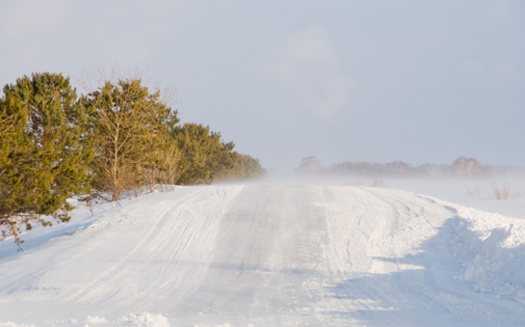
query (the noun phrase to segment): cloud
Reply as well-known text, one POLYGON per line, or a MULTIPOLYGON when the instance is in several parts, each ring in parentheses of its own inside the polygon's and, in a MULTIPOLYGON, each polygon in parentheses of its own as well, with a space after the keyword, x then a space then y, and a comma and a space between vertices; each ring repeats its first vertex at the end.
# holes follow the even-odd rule
POLYGON ((296 115, 318 118, 328 121, 334 118, 338 111, 347 103, 349 93, 353 82, 344 75, 338 55, 331 44, 329 36, 319 24, 310 28, 296 33, 287 38, 284 45, 279 48, 272 54, 272 58, 264 68, 263 76, 268 84, 268 99, 270 110, 272 114, 278 113, 285 116, 280 118, 289 118, 296 115))

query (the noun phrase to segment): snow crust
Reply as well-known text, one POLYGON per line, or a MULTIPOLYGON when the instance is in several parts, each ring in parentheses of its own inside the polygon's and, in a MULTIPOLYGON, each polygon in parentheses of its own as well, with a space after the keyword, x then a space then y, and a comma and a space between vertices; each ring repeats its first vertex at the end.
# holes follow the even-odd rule
POLYGON ((71 222, 24 233, 24 252, 18 252, 11 239, 0 243, 0 327, 59 326, 221 326, 488 326, 520 326, 525 324, 525 221, 520 214, 512 217, 462 204, 439 199, 429 192, 414 193, 392 188, 359 186, 276 185, 220 185, 177 187, 171 192, 150 194, 137 199, 76 209, 71 222))

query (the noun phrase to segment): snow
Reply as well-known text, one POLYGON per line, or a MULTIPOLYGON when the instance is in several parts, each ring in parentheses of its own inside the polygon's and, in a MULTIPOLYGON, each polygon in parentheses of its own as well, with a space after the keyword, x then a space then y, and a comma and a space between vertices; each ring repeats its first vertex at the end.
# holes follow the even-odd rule
MULTIPOLYGON (((81 206, 74 211, 72 221, 49 228, 36 228, 23 234, 25 252, 18 252, 12 238, 0 243, 0 327, 57 326, 191 326, 199 327, 270 326, 517 326, 525 324, 525 228, 525 200, 519 196, 505 201, 496 201, 487 193, 468 191, 474 188, 490 190, 486 181, 431 181, 383 180, 380 187, 327 182, 306 183, 294 182, 177 187, 171 192, 147 194, 137 199, 126 199, 117 204, 100 204, 89 208, 81 206)), ((512 189, 519 193, 521 184, 515 180, 512 189)))

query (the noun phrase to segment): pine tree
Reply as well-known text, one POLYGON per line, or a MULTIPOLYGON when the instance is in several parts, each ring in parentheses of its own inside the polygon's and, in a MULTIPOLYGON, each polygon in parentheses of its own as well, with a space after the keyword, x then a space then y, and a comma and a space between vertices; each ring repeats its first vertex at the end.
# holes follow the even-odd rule
POLYGON ((76 91, 71 87, 69 79, 60 74, 42 73, 18 79, 14 85, 6 85, 3 90, 5 95, 0 99, 0 201, 0 227, 4 237, 9 233, 13 234, 17 242, 20 242, 19 234, 21 224, 30 229, 33 222, 38 221, 46 226, 52 224, 46 216, 53 217, 60 222, 70 220, 67 212, 71 209, 66 200, 74 194, 86 193, 89 188, 88 162, 92 160, 92 151, 88 137, 87 117, 83 107, 77 100, 76 91))
POLYGON ((176 142, 181 154, 181 165, 180 163, 181 175, 178 181, 183 184, 187 184, 210 183, 214 177, 213 172, 215 164, 216 156, 221 146, 219 133, 211 132, 209 126, 204 126, 200 124, 191 123, 187 123, 182 126, 178 126, 173 129, 173 137, 176 142))
POLYGON ((263 172, 263 170, 258 161, 248 156, 239 154, 233 150, 235 146, 233 142, 224 143, 221 139, 221 134, 210 130, 209 126, 204 126, 200 124, 191 123, 187 123, 182 126, 177 126, 173 131, 173 136, 180 150, 181 156, 179 183, 187 184, 210 183, 215 180, 226 180, 239 179, 254 176, 263 172))
POLYGON ((97 91, 91 93, 84 98, 84 102, 94 120, 94 128, 97 147, 93 168, 95 175, 93 186, 101 197, 103 193, 109 194, 111 200, 116 201, 120 199, 123 192, 136 190, 145 184, 171 180, 169 174, 174 174, 177 169, 178 153, 173 145, 169 144, 169 132, 178 121, 177 112, 172 112, 170 108, 159 99, 161 95, 159 91, 150 94, 148 88, 141 85, 141 79, 119 80, 116 85, 108 81, 97 91))

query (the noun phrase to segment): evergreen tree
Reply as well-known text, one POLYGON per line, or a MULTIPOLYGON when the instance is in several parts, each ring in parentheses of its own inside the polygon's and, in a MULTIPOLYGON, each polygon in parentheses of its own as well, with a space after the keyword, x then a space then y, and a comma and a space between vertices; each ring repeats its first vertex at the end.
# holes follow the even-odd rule
POLYGON ((257 177, 262 175, 265 171, 258 160, 248 155, 243 154, 239 154, 237 162, 237 169, 238 173, 236 175, 240 178, 244 178, 257 177))
POLYGON ((176 126, 173 130, 173 137, 181 153, 181 161, 180 166, 181 174, 179 178, 179 183, 184 184, 210 183, 213 179, 214 154, 220 145, 220 134, 210 132, 210 127, 192 123, 187 123, 182 126, 176 126))
POLYGON ((77 100, 76 91, 71 87, 69 79, 60 74, 42 73, 18 79, 14 85, 6 85, 3 90, 4 94, 0 101, 0 227, 4 236, 11 232, 19 243, 19 225, 25 225, 28 229, 35 220, 45 225, 53 224, 43 216, 53 217, 59 221, 65 221, 69 219, 67 212, 71 209, 66 200, 73 195, 87 192, 89 188, 89 178, 87 164, 92 158, 91 144, 88 139, 87 121, 84 108, 77 100))
POLYGON ((233 150, 235 146, 233 142, 224 143, 221 139, 221 133, 211 132, 209 126, 204 126, 200 124, 188 123, 181 126, 177 126, 173 131, 173 136, 180 150, 181 155, 180 172, 179 182, 184 184, 210 183, 214 180, 228 180, 244 178, 257 175, 263 171, 258 161, 248 156, 239 154, 233 150))
POLYGON ((141 79, 119 80, 116 85, 108 81, 97 91, 90 93, 84 100, 85 104, 94 120, 94 132, 97 144, 96 157, 93 164, 95 175, 93 186, 100 192, 109 193, 112 201, 119 200, 123 192, 137 189, 146 183, 160 182, 160 172, 164 172, 164 181, 169 181, 177 169, 178 157, 178 151, 169 136, 169 131, 173 129, 178 120, 176 112, 172 112, 170 108, 160 100, 160 91, 150 94, 148 88, 141 85, 141 79))

